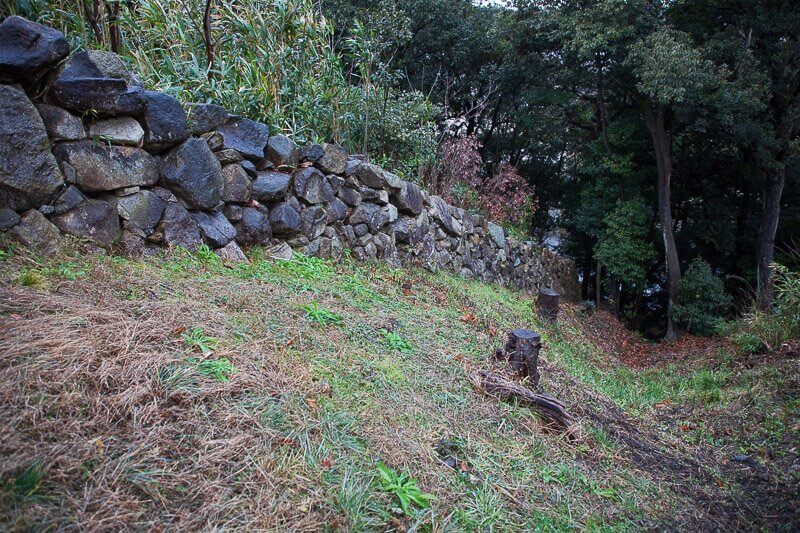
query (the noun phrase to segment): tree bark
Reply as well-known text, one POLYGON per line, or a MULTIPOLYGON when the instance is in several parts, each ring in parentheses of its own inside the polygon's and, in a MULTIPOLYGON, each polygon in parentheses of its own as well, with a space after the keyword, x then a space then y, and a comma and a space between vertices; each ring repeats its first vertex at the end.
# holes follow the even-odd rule
POLYGON ((778 226, 780 214, 780 203, 785 182, 785 169, 782 165, 779 169, 761 170, 762 196, 762 208, 758 238, 757 253, 757 274, 756 303, 759 309, 766 311, 770 309, 774 302, 774 284, 772 264, 774 259, 775 238, 778 226))
POLYGON ((671 208, 671 189, 672 165, 671 140, 666 127, 666 106, 658 103, 655 110, 649 101, 643 101, 640 106, 645 123, 652 139, 656 159, 658 176, 658 206, 664 244, 668 287, 667 331, 664 340, 675 340, 678 336, 678 332, 673 323, 671 312, 677 301, 681 280, 681 273, 679 259, 674 234, 674 224, 671 208))

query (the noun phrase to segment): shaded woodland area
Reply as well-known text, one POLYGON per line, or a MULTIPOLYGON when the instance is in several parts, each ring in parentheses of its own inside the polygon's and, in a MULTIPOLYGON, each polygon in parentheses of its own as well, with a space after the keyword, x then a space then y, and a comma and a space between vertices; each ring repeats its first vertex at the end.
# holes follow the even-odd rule
POLYGON ((769 310, 775 302, 772 261, 797 271, 796 235, 800 235, 798 143, 800 77, 799 8, 789 2, 608 0, 598 1, 475 3, 464 0, 353 2, 182 1, 84 2, 34 1, 8 3, 7 9, 65 30, 75 47, 104 48, 132 56, 147 82, 188 101, 213 101, 263 120, 299 140, 330 140, 369 154, 373 160, 467 208, 481 209, 520 234, 553 244, 579 264, 583 299, 609 308, 632 327, 652 337, 675 338, 682 330, 705 335, 718 331, 720 318, 732 318, 752 308, 769 310))

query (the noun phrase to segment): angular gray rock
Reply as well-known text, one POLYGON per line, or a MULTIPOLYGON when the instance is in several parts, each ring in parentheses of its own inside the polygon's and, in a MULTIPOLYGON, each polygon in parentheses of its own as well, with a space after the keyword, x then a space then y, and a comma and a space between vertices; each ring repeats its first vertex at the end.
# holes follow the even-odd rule
POLYGON ((165 244, 171 247, 180 246, 191 251, 196 250, 202 243, 200 232, 198 227, 187 210, 177 202, 169 202, 166 205, 162 219, 156 229, 156 233, 158 234, 165 244))
POLYGON ((327 202, 332 200, 334 196, 333 191, 325 175, 318 170, 312 167, 308 167, 297 170, 293 175, 293 189, 296 196, 304 200, 310 204, 317 204, 327 202))
POLYGON ((300 154, 297 146, 292 139, 283 134, 271 136, 268 141, 265 152, 265 157, 277 167, 296 167, 299 162, 299 158, 300 154))
POLYGON ((349 209, 347 205, 338 198, 335 198, 326 205, 327 219, 328 224, 343 220, 347 217, 349 209))
POLYGON ((302 232, 309 240, 313 240, 322 235, 326 227, 327 214, 324 208, 318 205, 315 205, 304 208, 301 213, 302 227, 302 232))
POLYGON ((127 229, 136 228, 140 230, 147 236, 151 235, 159 222, 164 212, 166 206, 166 202, 160 198, 157 194, 149 190, 143 190, 136 193, 115 199, 118 213, 123 220, 123 226, 127 229))
POLYGON ((64 213, 75 208, 87 199, 74 185, 70 185, 60 194, 52 204, 40 206, 39 211, 46 215, 56 215, 64 213))
POLYGON ((193 219, 198 226, 205 242, 214 248, 220 248, 225 246, 232 241, 238 233, 234 227, 221 212, 213 213, 208 213, 201 211, 190 212, 193 219))
POLYGON ((11 83, 32 84, 69 55, 69 44, 61 32, 27 20, 18 16, 9 16, 0 25, 0 83, 11 83))
POLYGON ((221 165, 209 148, 206 142, 198 138, 191 138, 172 150, 162 157, 158 167, 164 183, 192 207, 200 209, 213 210, 222 200, 223 179, 221 165))
POLYGON ((258 209, 247 207, 242 209, 241 218, 235 225, 237 231, 236 242, 243 246, 254 245, 264 245, 268 243, 272 235, 272 229, 268 217, 258 209))
POLYGON ((84 202, 74 209, 51 218, 52 222, 64 233, 89 240, 106 247, 110 247, 119 240, 121 231, 117 210, 107 202, 91 199, 84 202))
POLYGON ((214 250, 215 254, 220 257, 224 263, 249 263, 249 260, 239 246, 235 241, 228 242, 228 244, 221 248, 214 250))
POLYGON ((134 146, 140 146, 144 137, 145 133, 139 122, 135 119, 131 117, 115 117, 94 122, 89 125, 89 135, 95 143, 107 143, 134 146))
POLYGON ((250 201, 251 193, 252 181, 240 164, 230 164, 222 167, 223 185, 222 200, 227 203, 244 203, 250 201))
POLYGON ((134 186, 149 186, 158 182, 158 169, 156 161, 151 155, 139 148, 120 146, 112 146, 87 140, 67 143, 58 143, 52 150, 62 167, 66 162, 75 172, 74 181, 82 190, 91 192, 105 191, 134 186))
POLYGON ((252 162, 248 160, 244 160, 239 163, 241 167, 251 178, 256 179, 258 172, 256 165, 252 162))
POLYGON ((283 202, 271 209, 269 213, 269 220, 274 236, 291 237, 301 232, 302 228, 302 223, 300 215, 296 209, 287 202, 283 202))
POLYGON ((216 129, 223 137, 223 146, 227 149, 234 149, 244 156, 245 158, 256 162, 264 158, 264 151, 269 138, 269 130, 267 126, 248 119, 236 117, 228 119, 223 125, 216 129))
POLYGON ((300 151, 300 160, 304 162, 315 162, 319 159, 324 155, 324 150, 322 145, 313 143, 304 146, 300 151))
POLYGON ((348 156, 346 151, 339 146, 327 143, 321 144, 322 155, 315 160, 315 166, 321 170, 324 174, 342 174, 345 172, 348 156))
POLYGON ((86 138, 86 133, 81 119, 77 116, 62 108, 48 104, 38 103, 36 107, 43 121, 48 136, 51 141, 66 141, 81 140, 86 138))
POLYGON ((58 253, 63 246, 63 239, 57 227, 52 224, 44 215, 37 210, 30 210, 22 214, 19 222, 7 232, 11 237, 37 254, 45 256, 50 256, 58 253))
POLYGON ((353 174, 362 184, 368 187, 376 189, 385 189, 390 192, 398 192, 402 187, 402 180, 397 176, 389 172, 374 164, 361 162, 355 169, 353 174))
POLYGON ((454 219, 450 213, 447 203, 440 196, 431 196, 429 200, 431 206, 430 213, 434 220, 436 220, 449 235, 460 236, 463 234, 463 228, 458 220, 454 219))
POLYGON ((423 197, 420 188, 414 183, 403 181, 401 189, 394 195, 393 202, 400 212, 416 216, 420 214, 424 208, 423 197))
POLYGON ((18 214, 14 211, 10 209, 6 208, 0 208, 0 232, 5 232, 7 231, 19 223, 21 219, 18 214))
POLYGON ((351 207, 356 207, 362 202, 362 197, 359 191, 346 187, 344 187, 339 191, 338 196, 344 203, 351 207))
POLYGON ((46 203, 51 199, 64 183, 62 174, 50 149, 50 145, 42 119, 37 110, 20 87, 11 85, 0 85, 0 208, 4 207, 20 211, 46 203))
POLYGON ((252 195, 257 201, 267 203, 271 202, 282 201, 285 197, 291 182, 291 175, 280 172, 266 171, 264 172, 259 172, 257 178, 252 184, 252 195))
POLYGON ((326 177, 334 194, 338 194, 344 185, 345 181, 343 177, 331 174, 327 174, 326 177))
POLYGON ((224 141, 222 135, 215 131, 201 134, 201 138, 205 140, 212 151, 215 152, 221 149, 223 145, 224 141))
POLYGON ((183 107, 177 99, 169 95, 154 91, 144 91, 143 95, 146 101, 144 113, 139 117, 144 127, 145 134, 143 147, 147 150, 153 152, 161 152, 184 141, 190 137, 190 132, 187 125, 187 118, 183 107))
POLYGON ((487 230, 491 238, 499 248, 505 248, 506 243, 506 239, 504 229, 500 226, 489 221, 487 225, 487 230))
POLYGON ((244 159, 243 155, 234 149, 227 148, 214 152, 214 154, 221 165, 236 163, 240 162, 244 159))
POLYGON ((387 212, 383 210, 380 206, 372 203, 364 202, 354 209, 348 219, 348 223, 352 225, 362 224, 366 224, 371 231, 378 231, 389 222, 389 217, 387 212))
POLYGON ((212 131, 223 124, 229 117, 227 110, 220 106, 215 104, 197 104, 190 107, 187 114, 189 128, 192 134, 196 136, 212 131))
POLYGON ((131 75, 122 59, 114 53, 94 50, 75 53, 62 67, 56 78, 50 86, 45 97, 47 102, 69 109, 81 112, 92 110, 97 113, 114 116, 121 115, 137 115, 144 111, 146 103, 139 81, 131 75))

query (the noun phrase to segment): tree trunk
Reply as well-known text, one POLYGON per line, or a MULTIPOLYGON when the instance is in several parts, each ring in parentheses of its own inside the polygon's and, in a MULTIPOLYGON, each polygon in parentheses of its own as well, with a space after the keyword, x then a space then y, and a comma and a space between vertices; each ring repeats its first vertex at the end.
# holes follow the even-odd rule
POLYGON ((757 274, 756 303, 759 309, 765 311, 770 309, 774 302, 774 282, 771 265, 774 259, 775 238, 780 214, 780 203, 785 180, 785 169, 782 165, 779 169, 762 170, 762 210, 758 237, 757 252, 757 274))
POLYGON ((659 104, 654 112, 650 101, 645 101, 641 104, 642 114, 646 125, 652 139, 657 164, 658 180, 658 206, 664 244, 667 275, 668 289, 667 328, 665 340, 673 340, 679 337, 671 316, 673 306, 676 304, 681 281, 680 265, 674 235, 674 223, 671 210, 671 194, 670 187, 672 172, 671 140, 666 128, 665 119, 667 110, 665 105, 659 104))

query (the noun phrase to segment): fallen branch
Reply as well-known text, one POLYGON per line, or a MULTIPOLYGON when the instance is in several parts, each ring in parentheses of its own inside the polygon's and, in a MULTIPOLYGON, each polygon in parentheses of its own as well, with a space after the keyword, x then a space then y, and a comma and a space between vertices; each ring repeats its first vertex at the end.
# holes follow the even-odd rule
POLYGON ((491 395, 503 400, 517 399, 522 403, 530 407, 542 418, 546 421, 567 430, 571 435, 577 431, 577 425, 571 415, 565 411, 565 407, 559 400, 549 395, 536 393, 528 388, 506 379, 497 374, 486 371, 479 371, 470 374, 470 381, 478 388, 491 395))

